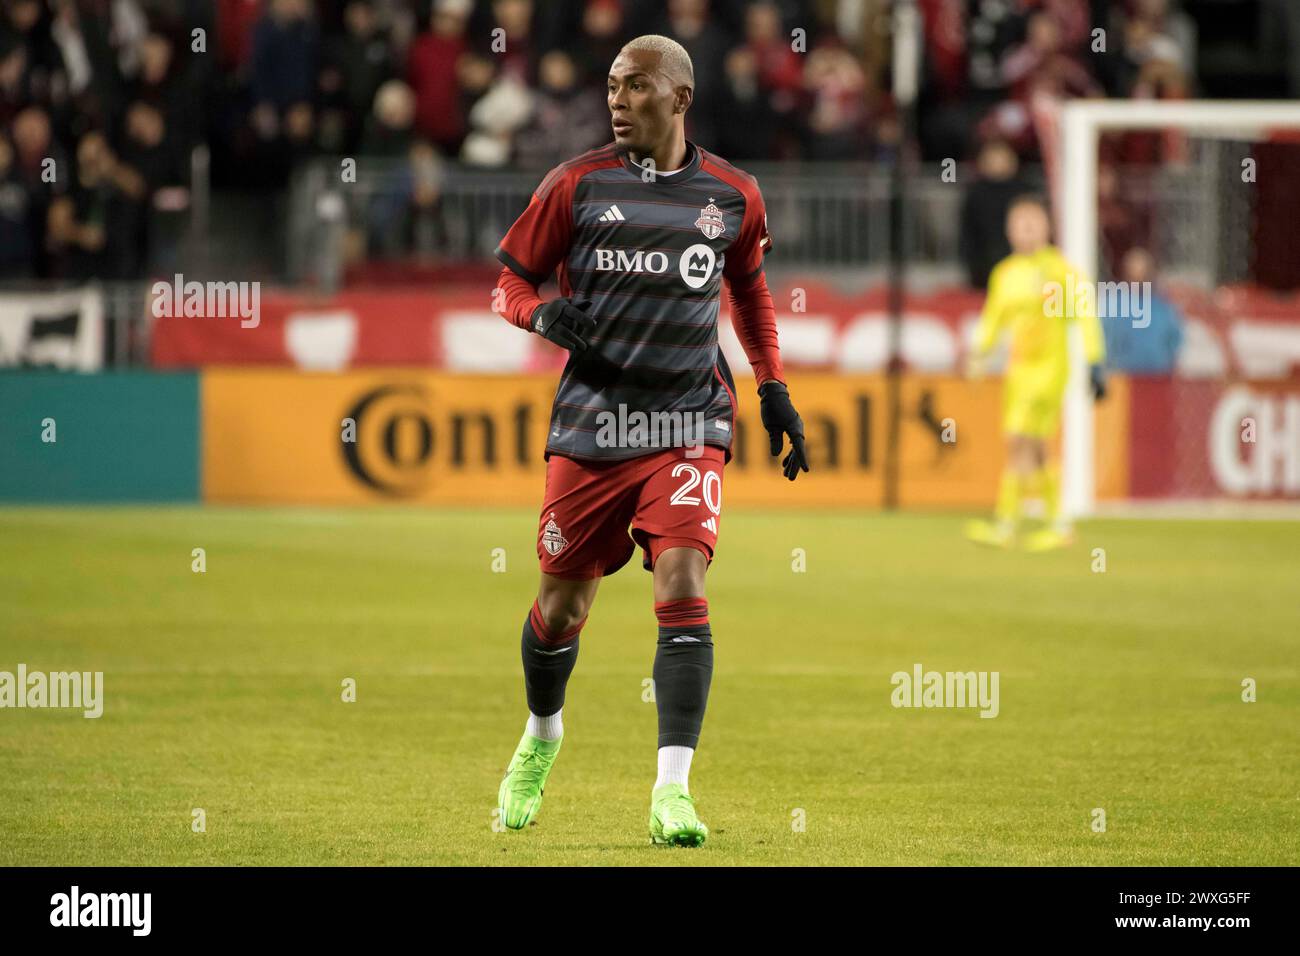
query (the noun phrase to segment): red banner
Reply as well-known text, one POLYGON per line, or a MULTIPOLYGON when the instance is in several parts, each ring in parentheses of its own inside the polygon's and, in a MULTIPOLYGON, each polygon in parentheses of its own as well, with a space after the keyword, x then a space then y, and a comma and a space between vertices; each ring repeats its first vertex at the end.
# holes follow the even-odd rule
POLYGON ((1230 384, 1162 378, 1130 378, 1129 383, 1129 496, 1136 498, 1300 498, 1300 382, 1246 382, 1230 384))
MULTIPOLYGON (((255 318, 164 317, 155 319, 152 336, 153 363, 161 368, 245 365, 295 367, 314 371, 409 365, 458 372, 515 374, 561 367, 565 353, 538 337, 524 334, 492 309, 492 293, 445 287, 427 290, 356 290, 323 299, 297 292, 266 290, 255 318)), ((1285 376, 1300 365, 1300 306, 1294 297, 1279 297, 1252 290, 1222 290, 1216 294, 1172 293, 1183 312, 1186 333, 1180 360, 1180 375, 1204 378, 1285 376)), ((789 368, 872 373, 885 369, 890 338, 886 288, 848 294, 821 283, 773 284, 784 364, 789 368)), ((944 374, 959 372, 984 294, 962 288, 908 296, 902 342, 904 365, 913 372, 944 374)), ((724 302, 719 341, 733 370, 745 374, 749 367, 730 322, 724 302)))

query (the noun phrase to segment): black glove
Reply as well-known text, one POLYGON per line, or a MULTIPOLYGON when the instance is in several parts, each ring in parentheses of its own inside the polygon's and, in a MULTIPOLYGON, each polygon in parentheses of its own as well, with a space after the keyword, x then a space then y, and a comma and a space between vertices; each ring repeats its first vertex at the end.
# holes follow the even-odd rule
POLYGON ((595 319, 585 313, 592 303, 589 299, 575 300, 563 298, 557 298, 538 307, 534 312, 531 319, 532 331, 568 350, 582 352, 588 347, 585 338, 595 327, 595 319))
POLYGON ((809 471, 804 444, 803 422, 791 402, 786 384, 771 379, 759 388, 761 420, 770 437, 770 451, 773 456, 780 455, 784 435, 790 435, 791 450, 782 462, 784 474, 788 480, 793 481, 801 469, 805 472, 809 471))
POLYGON ((1094 400, 1099 401, 1105 398, 1107 391, 1107 385, 1104 367, 1099 364, 1094 364, 1090 366, 1090 384, 1094 400))

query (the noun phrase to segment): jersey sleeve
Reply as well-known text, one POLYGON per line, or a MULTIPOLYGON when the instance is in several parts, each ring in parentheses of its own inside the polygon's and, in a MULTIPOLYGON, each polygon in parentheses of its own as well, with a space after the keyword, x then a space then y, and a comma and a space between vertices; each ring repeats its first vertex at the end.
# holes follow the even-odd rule
POLYGON ((1005 283, 1005 269, 999 264, 991 273, 985 301, 976 329, 974 347, 976 354, 985 355, 993 349, 1002 331, 1006 307, 1004 287, 1005 283))
POLYGON ((769 380, 784 381, 773 302, 764 275, 760 271, 746 283, 742 280, 728 281, 727 285, 733 326, 760 387, 769 380))
POLYGON ((532 196, 528 206, 507 232, 495 251, 496 257, 511 271, 537 286, 542 285, 563 261, 569 250, 573 232, 572 201, 574 185, 572 178, 558 167, 544 179, 532 196))
POLYGON ((496 292, 495 307, 511 323, 527 331, 532 331, 532 314, 543 302, 538 295, 536 286, 516 273, 508 267, 504 267, 499 275, 496 292))
POLYGON ((765 205, 756 181, 750 189, 745 190, 746 202, 744 217, 738 236, 727 250, 724 274, 729 280, 741 282, 749 280, 762 270, 764 256, 773 246, 768 232, 765 205))

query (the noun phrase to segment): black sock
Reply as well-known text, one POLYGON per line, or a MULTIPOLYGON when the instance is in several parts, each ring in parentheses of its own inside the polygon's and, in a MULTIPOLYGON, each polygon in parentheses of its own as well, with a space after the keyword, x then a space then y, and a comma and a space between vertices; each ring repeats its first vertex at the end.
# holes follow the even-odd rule
POLYGON ((658 747, 675 746, 697 747, 707 702, 713 667, 713 645, 707 617, 707 601, 703 598, 690 598, 681 600, 655 603, 660 625, 653 675, 658 715, 658 747))
POLYGON ((526 694, 530 712, 542 717, 553 715, 562 708, 565 697, 565 688, 576 663, 579 642, 578 635, 586 618, 565 635, 555 638, 547 631, 536 601, 524 623, 521 645, 526 694))

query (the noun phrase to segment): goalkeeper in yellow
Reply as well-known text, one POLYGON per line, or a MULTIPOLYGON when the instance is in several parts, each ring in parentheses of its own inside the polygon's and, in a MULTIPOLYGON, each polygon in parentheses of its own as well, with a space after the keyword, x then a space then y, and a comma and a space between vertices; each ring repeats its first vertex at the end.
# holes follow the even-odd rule
POLYGON ((1071 544, 1073 531, 1060 512, 1060 484, 1058 466, 1049 460, 1048 445, 1058 431, 1069 372, 1069 324, 1079 321, 1094 399, 1101 399, 1105 393, 1103 336, 1090 296, 1066 302, 1067 292, 1088 285, 1049 240, 1050 222, 1044 201, 1028 196, 1015 199, 1007 213, 1007 236, 1013 251, 992 270, 987 297, 976 332, 971 368, 975 374, 1005 334, 1010 336, 1010 347, 1003 393, 1003 429, 1007 443, 1007 459, 1000 482, 994 522, 976 521, 967 526, 967 537, 979 543, 1008 548, 1016 541, 1023 497, 1035 490, 1044 503, 1046 525, 1023 539, 1026 550, 1043 551, 1071 544))

